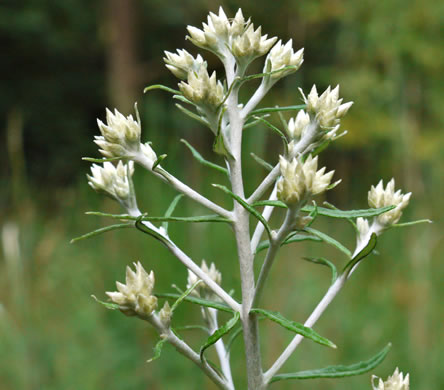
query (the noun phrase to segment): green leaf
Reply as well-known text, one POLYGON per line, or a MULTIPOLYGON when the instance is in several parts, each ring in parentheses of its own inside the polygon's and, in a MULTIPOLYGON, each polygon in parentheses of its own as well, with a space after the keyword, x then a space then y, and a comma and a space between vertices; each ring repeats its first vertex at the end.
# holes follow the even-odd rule
MULTIPOLYGON (((372 209, 354 210, 349 210, 345 211, 337 209, 331 209, 317 206, 318 215, 328 216, 334 218, 343 218, 345 219, 362 217, 366 218, 373 217, 380 215, 395 208, 395 206, 389 206, 381 208, 376 209, 370 208, 372 209)), ((308 213, 312 212, 315 206, 309 205, 305 205, 301 210, 308 213)))
POLYGON ((85 161, 96 163, 110 162, 120 160, 123 158, 121 157, 103 158, 98 158, 82 157, 82 160, 85 161))
POLYGON ((238 80, 242 83, 259 78, 261 78, 273 75, 279 73, 284 72, 288 70, 292 70, 296 71, 299 67, 295 65, 289 65, 273 71, 256 74, 246 76, 238 80))
POLYGON ((277 200, 264 200, 262 201, 254 202, 252 206, 256 207, 265 206, 270 206, 284 208, 288 208, 288 207, 284 202, 277 200))
POLYGON ((149 363, 159 358, 161 354, 163 346, 167 340, 167 338, 161 338, 156 344, 154 348, 154 355, 151 359, 147 360, 147 363, 149 363))
POLYGON ((125 223, 112 225, 101 228, 98 229, 83 235, 75 238, 70 241, 71 244, 81 240, 89 238, 114 230, 125 228, 134 227, 134 223, 130 222, 132 223, 125 223))
POLYGON ((313 341, 319 344, 327 346, 332 348, 336 348, 336 345, 329 340, 321 336, 311 328, 307 327, 302 324, 295 322, 284 317, 279 313, 257 308, 253 308, 250 312, 260 314, 284 327, 289 330, 313 341))
POLYGON ((261 117, 255 116, 252 117, 257 120, 258 120, 266 125, 267 127, 280 136, 283 142, 285 150, 287 151, 288 140, 287 139, 283 132, 275 126, 266 120, 261 117))
POLYGON ((170 93, 175 94, 181 95, 181 92, 178 90, 176 90, 160 84, 156 84, 158 85, 153 85, 146 87, 143 91, 143 93, 149 92, 149 91, 158 89, 163 90, 170 93))
POLYGON ((204 356, 203 355, 205 350, 209 347, 214 344, 225 335, 230 332, 240 319, 240 314, 239 312, 235 312, 234 316, 225 324, 216 330, 206 341, 200 349, 200 357, 202 361, 204 360, 204 356))
POLYGON ((326 234, 315 229, 310 227, 305 227, 304 230, 318 237, 324 241, 325 242, 335 247, 339 250, 346 254, 348 258, 352 258, 352 254, 350 250, 344 246, 339 242, 326 234))
POLYGON ((262 159, 252 152, 250 154, 253 159, 260 165, 266 169, 267 171, 271 171, 273 168, 273 166, 264 160, 262 159))
POLYGON ((377 242, 377 237, 376 233, 372 233, 372 234, 366 246, 355 256, 347 263, 343 270, 343 272, 347 272, 348 273, 354 268, 356 264, 366 257, 373 251, 376 246, 377 242))
POLYGON ((143 217, 147 218, 145 214, 141 214, 137 219, 135 223, 135 227, 142 232, 149 235, 153 237, 159 241, 164 245, 168 247, 169 243, 168 239, 161 234, 155 230, 149 227, 145 224, 143 222, 143 217))
MULTIPOLYGON (((323 241, 319 238, 315 236, 300 234, 295 234, 293 233, 287 237, 281 244, 281 246, 289 244, 296 242, 305 241, 310 241, 321 242, 323 241)), ((262 241, 258 246, 256 250, 256 254, 263 250, 268 248, 270 245, 268 240, 264 241, 262 241)))
MULTIPOLYGON (((202 306, 214 308, 221 311, 232 313, 235 311, 225 304, 218 302, 208 300, 201 298, 190 296, 186 296, 183 301, 195 304, 202 306)), ((182 294, 168 293, 162 293, 160 294, 155 294, 156 297, 161 298, 171 299, 175 299, 179 298, 182 294)))
POLYGON ((210 125, 207 120, 203 118, 197 114, 187 109, 181 105, 177 103, 176 102, 176 107, 186 115, 204 125, 208 127, 210 127, 210 125))
POLYGON ((263 224, 266 230, 269 237, 271 236, 271 231, 269 226, 267 222, 264 217, 244 200, 235 194, 226 187, 218 184, 213 184, 213 186, 220 189, 231 196, 233 198, 255 217, 263 224))
POLYGON ((120 309, 118 304, 113 303, 109 302, 105 302, 98 299, 95 295, 91 295, 92 298, 97 302, 101 304, 107 308, 107 309, 112 310, 118 310, 120 309))
POLYGON ((125 220, 129 220, 136 221, 138 217, 132 216, 128 214, 114 214, 99 212, 91 211, 85 212, 86 215, 91 215, 95 216, 106 217, 114 219, 125 220))
POLYGON ((368 360, 353 364, 348 366, 340 365, 329 366, 324 368, 304 371, 296 372, 297 373, 281 374, 275 375, 270 382, 271 383, 283 380, 296 379, 332 378, 339 378, 360 375, 369 372, 380 364, 385 358, 391 347, 390 342, 386 347, 377 354, 368 360))
POLYGON ((167 154, 163 154, 159 156, 158 156, 156 160, 153 164, 152 169, 152 171, 156 171, 155 170, 159 165, 167 156, 167 154))
POLYGON ((260 114, 277 112, 284 111, 293 111, 302 109, 306 108, 306 107, 305 103, 304 105, 297 105, 281 107, 270 107, 253 110, 249 115, 250 116, 260 114))
POLYGON ((203 283, 203 281, 199 279, 191 286, 184 292, 180 295, 171 307, 171 311, 174 312, 174 311, 183 300, 189 296, 192 292, 199 284, 203 283))
POLYGON ((227 342, 226 345, 226 349, 227 353, 230 351, 232 346, 234 342, 237 338, 242 332, 243 330, 242 326, 240 326, 235 330, 234 330, 227 342))
POLYGON ((204 159, 200 153, 191 145, 185 140, 181 138, 181 142, 185 144, 189 149, 196 160, 203 165, 216 170, 223 173, 228 176, 229 174, 227 169, 204 159))
MULTIPOLYGON (((171 217, 177 205, 181 199, 184 195, 182 194, 178 194, 173 200, 166 211, 164 217, 167 218, 171 217)), ((167 234, 168 232, 168 222, 170 221, 164 221, 162 224, 162 226, 166 232, 167 234)))
MULTIPOLYGON (((243 127, 243 130, 245 130, 255 125, 261 121, 259 120, 253 120, 251 121, 247 121, 243 127)), ((266 115, 261 116, 261 118, 265 118, 271 116, 268 114, 264 114, 266 115)))
POLYGON ((331 283, 333 284, 336 281, 337 277, 337 271, 336 267, 333 263, 326 259, 321 257, 319 258, 307 257, 303 257, 304 260, 311 262, 315 264, 318 264, 326 266, 330 268, 332 272, 332 279, 331 283))
POLYGON ((205 216, 183 217, 155 217, 145 216, 141 219, 144 221, 163 222, 189 222, 193 223, 212 222, 222 222, 229 223, 233 222, 229 219, 221 217, 217 215, 203 215, 205 216))
MULTIPOLYGON (((339 211, 339 210, 337 207, 330 203, 326 201, 323 202, 327 209, 339 211)), ((346 219, 353 227, 356 233, 358 230, 357 226, 355 222, 352 218, 346 218, 346 219)))
POLYGON ((422 220, 418 220, 414 221, 391 225, 391 227, 397 228, 402 227, 406 227, 413 226, 418 224, 427 223, 433 223, 433 221, 429 219, 420 219, 422 220))

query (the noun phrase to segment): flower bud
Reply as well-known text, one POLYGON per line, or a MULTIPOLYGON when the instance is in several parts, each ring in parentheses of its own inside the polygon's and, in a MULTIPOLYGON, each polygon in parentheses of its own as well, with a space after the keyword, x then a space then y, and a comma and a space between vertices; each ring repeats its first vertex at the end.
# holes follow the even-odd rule
POLYGON ((396 206, 395 208, 385 213, 378 216, 377 219, 378 223, 384 226, 388 226, 398 222, 402 215, 402 211, 408 204, 412 193, 402 194, 400 189, 395 192, 395 182, 393 177, 388 183, 384 190, 382 179, 376 187, 372 186, 368 194, 368 202, 370 207, 376 208, 380 208, 388 206, 396 206))
POLYGON ((128 266, 126 270, 126 285, 116 281, 117 292, 106 292, 113 302, 117 304, 122 312, 127 315, 137 315, 141 317, 149 316, 157 308, 157 298, 152 293, 154 286, 154 273, 152 272, 148 274, 139 261, 138 263, 134 263, 135 272, 128 266))
POLYGON ((385 382, 380 378, 376 376, 372 376, 372 384, 373 390, 409 390, 409 373, 404 377, 402 372, 399 372, 399 368, 396 368, 392 376, 389 377, 385 382), (377 387, 374 383, 375 379, 379 379, 377 387))
POLYGON ((292 47, 292 40, 290 39, 284 46, 280 39, 271 50, 267 57, 265 64, 264 73, 269 72, 273 72, 277 71, 286 67, 293 66, 294 68, 285 69, 280 72, 273 73, 271 76, 271 79, 278 79, 293 73, 299 69, 303 62, 303 56, 304 50, 303 48, 298 51, 295 54, 292 47))
POLYGON ((303 164, 299 159, 295 158, 291 161, 286 160, 283 156, 280 156, 280 164, 281 176, 277 183, 277 197, 288 205, 292 205, 306 202, 310 196, 319 194, 327 190, 330 184, 334 171, 331 171, 325 174, 325 167, 321 168, 318 172, 317 167, 318 160, 316 155, 315 159, 310 155, 303 164))
POLYGON ((209 75, 206 68, 202 66, 197 73, 192 71, 188 75, 188 81, 186 84, 183 80, 178 86, 186 98, 196 104, 207 105, 214 107, 220 106, 224 98, 224 90, 222 84, 216 80, 216 72, 212 73, 211 78, 209 75))
POLYGON ((171 321, 172 313, 171 307, 170 307, 168 302, 166 301, 163 307, 160 311, 159 313, 159 317, 163 325, 167 328, 171 327, 170 326, 171 321))
POLYGON ((342 104, 343 99, 339 99, 339 86, 338 86, 332 90, 329 86, 320 97, 314 84, 308 96, 306 97, 301 89, 299 89, 307 106, 307 112, 312 115, 318 122, 321 128, 325 129, 329 129, 333 128, 339 124, 342 117, 347 113, 353 102, 350 102, 342 104))
POLYGON ((178 49, 177 54, 166 51, 165 52, 166 57, 164 59, 166 66, 177 78, 181 79, 186 80, 189 72, 199 72, 201 66, 206 68, 207 64, 200 55, 195 58, 185 50, 178 49))
MULTIPOLYGON (((207 266, 205 260, 203 260, 201 266, 202 271, 207 274, 209 278, 219 285, 220 285, 222 280, 222 276, 220 272, 216 268, 215 264, 211 263, 210 267, 207 266)), ((193 290, 192 294, 196 296, 200 296, 202 294, 208 297, 212 297, 214 295, 212 291, 205 283, 201 283, 193 290)), ((191 271, 189 269, 188 271, 187 288, 189 288, 197 282, 200 278, 191 271)))
POLYGON ((288 133, 289 137, 293 140, 295 139, 299 139, 303 136, 304 132, 310 123, 310 115, 303 110, 300 110, 295 118, 291 118, 288 123, 287 127, 288 129, 288 133))
POLYGON ((254 30, 254 25, 250 24, 243 34, 238 36, 233 39, 231 48, 233 53, 235 57, 240 58, 248 58, 248 62, 258 57, 266 54, 277 40, 276 36, 267 40, 267 35, 261 35, 261 26, 254 30))
POLYGON ((102 167, 96 164, 92 164, 91 169, 92 175, 87 175, 88 183, 95 191, 104 193, 109 196, 115 199, 124 201, 127 200, 130 195, 130 186, 129 182, 134 172, 134 164, 131 160, 128 164, 124 164, 120 160, 116 167, 110 162, 104 162, 102 167), (128 178, 128 172, 130 176, 128 178))

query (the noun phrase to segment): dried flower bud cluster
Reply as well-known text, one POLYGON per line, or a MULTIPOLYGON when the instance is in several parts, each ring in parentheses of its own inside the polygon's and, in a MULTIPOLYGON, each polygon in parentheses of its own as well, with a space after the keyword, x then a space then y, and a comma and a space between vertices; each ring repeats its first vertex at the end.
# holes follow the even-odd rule
POLYGON ((375 376, 372 377, 373 390, 409 390, 409 373, 404 377, 402 372, 399 372, 399 368, 396 368, 392 376, 387 379, 387 381, 383 381, 382 379, 375 376), (379 379, 377 387, 374 384, 374 379, 379 379))
POLYGON ((303 48, 299 50, 295 53, 292 47, 292 40, 290 39, 284 46, 280 40, 278 41, 274 47, 273 47, 268 55, 265 63, 264 72, 275 72, 271 76, 272 79, 277 79, 281 78, 298 70, 303 62, 303 58, 304 50, 303 48), (293 67, 284 70, 285 67, 293 67), (282 72, 277 72, 281 69, 283 69, 282 72))
POLYGON ((91 165, 91 175, 87 175, 88 183, 95 191, 104 193, 109 196, 117 200, 127 200, 130 194, 130 186, 129 181, 134 172, 134 164, 131 160, 128 164, 124 164, 120 160, 116 167, 110 162, 104 162, 102 166, 95 164, 91 165))
POLYGON ((152 293, 155 281, 153 272, 147 273, 139 261, 138 263, 134 263, 135 273, 128 265, 126 269, 126 284, 116 282, 118 292, 106 292, 113 302, 119 305, 119 309, 125 314, 129 316, 133 316, 137 315, 143 317, 149 316, 157 308, 157 298, 152 293))
MULTIPOLYGON (((209 278, 219 285, 221 284, 222 279, 222 275, 217 269, 214 263, 211 263, 210 267, 207 266, 205 260, 203 260, 201 266, 202 271, 209 276, 209 278)), ((215 298, 215 297, 211 289, 205 284, 201 283, 192 291, 192 295, 199 296, 203 295, 207 297, 211 297, 215 298)), ((195 283, 201 279, 191 271, 188 269, 187 288, 189 288, 195 284, 195 283)))
POLYGON ((330 184, 334 171, 329 172, 324 174, 326 168, 324 167, 317 171, 318 160, 317 156, 314 158, 310 155, 303 164, 298 158, 294 158, 290 161, 280 155, 280 168, 282 176, 278 179, 277 186, 277 195, 279 199, 289 205, 302 203, 307 201, 310 196, 319 194, 327 190, 330 184))
POLYGON ((392 225, 398 222, 402 215, 402 211, 408 204, 412 193, 402 194, 400 189, 395 192, 395 182, 393 177, 388 183, 384 190, 382 179, 376 187, 372 186, 368 194, 368 202, 370 207, 379 208, 389 206, 396 206, 395 208, 377 217, 378 223, 384 226, 392 225))
POLYGON ((299 89, 307 106, 307 112, 315 117, 321 128, 326 129, 332 129, 336 130, 339 126, 341 118, 347 113, 353 102, 349 102, 342 104, 343 99, 339 99, 339 86, 336 86, 332 91, 329 86, 319 97, 315 84, 307 97, 305 95, 301 89, 299 89))
POLYGON ((178 86, 186 98, 194 103, 216 107, 220 105, 224 98, 224 89, 220 81, 216 81, 216 72, 212 73, 211 78, 209 75, 206 67, 202 66, 197 73, 195 72, 189 72, 187 83, 183 81, 178 86))
POLYGON ((166 57, 164 59, 167 68, 178 78, 183 80, 187 80, 189 72, 194 72, 198 73, 201 67, 207 68, 207 64, 200 55, 195 58, 189 53, 185 50, 178 49, 177 54, 166 51, 165 52, 166 57))

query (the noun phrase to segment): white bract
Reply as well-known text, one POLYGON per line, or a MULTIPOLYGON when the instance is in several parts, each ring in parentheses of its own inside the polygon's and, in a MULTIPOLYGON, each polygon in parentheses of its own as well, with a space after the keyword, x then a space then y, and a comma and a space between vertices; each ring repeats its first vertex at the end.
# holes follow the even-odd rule
POLYGON ((324 167, 317 171, 318 159, 316 155, 313 159, 311 155, 303 162, 296 157, 289 161, 284 157, 280 155, 280 169, 282 177, 277 181, 277 195, 279 199, 289 205, 307 201, 310 196, 319 194, 327 190, 330 184, 334 171, 324 173, 326 168, 324 167))
POLYGON ((198 73, 201 67, 207 67, 207 63, 203 59, 200 54, 195 58, 189 53, 185 50, 178 49, 177 54, 166 51, 165 52, 166 57, 164 59, 166 66, 177 78, 185 80, 187 79, 189 72, 194 72, 198 73))
POLYGON ((390 375, 386 382, 379 378, 373 375, 372 380, 373 390, 409 390, 409 373, 404 377, 402 371, 401 373, 397 367, 391 377, 390 375), (378 380, 378 384, 376 386, 374 383, 375 380, 378 380))
POLYGON ((310 123, 310 115, 303 110, 300 110, 296 117, 290 119, 287 124, 288 134, 291 140, 297 140, 301 138, 304 134, 307 128, 310 123))
POLYGON ((412 193, 402 194, 400 189, 395 192, 395 182, 393 177, 388 183, 385 189, 384 188, 382 179, 376 187, 372 186, 368 194, 368 202, 370 207, 379 208, 390 206, 396 206, 395 208, 377 217, 377 221, 383 226, 389 226, 398 222, 402 215, 402 211, 408 204, 412 193))
POLYGON ((134 263, 135 273, 128 265, 126 269, 126 284, 116 282, 117 292, 105 292, 115 304, 119 305, 119 309, 125 314, 131 316, 137 315, 143 317, 149 316, 157 308, 157 299, 152 293, 155 281, 153 270, 148 274, 139 261, 138 263, 134 263))
POLYGON ((271 75, 271 79, 278 79, 288 75, 298 70, 303 62, 303 58, 304 50, 303 48, 299 50, 295 53, 292 46, 292 41, 291 39, 284 45, 280 39, 271 50, 267 57, 264 68, 264 72, 276 72, 271 75), (280 68, 283 71, 279 72, 280 68))

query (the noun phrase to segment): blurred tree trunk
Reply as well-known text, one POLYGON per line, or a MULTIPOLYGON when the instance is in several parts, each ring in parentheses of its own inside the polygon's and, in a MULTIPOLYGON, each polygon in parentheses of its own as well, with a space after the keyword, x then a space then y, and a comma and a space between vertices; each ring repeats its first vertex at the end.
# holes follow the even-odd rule
POLYGON ((105 2, 106 9, 107 27, 107 34, 106 38, 107 42, 108 78, 108 91, 111 106, 117 108, 124 113, 131 111, 139 93, 139 67, 136 48, 137 44, 137 8, 135 0, 109 0, 105 2))

